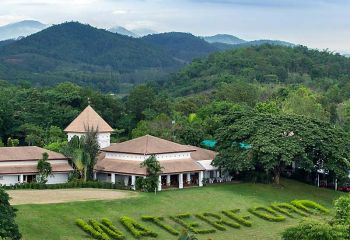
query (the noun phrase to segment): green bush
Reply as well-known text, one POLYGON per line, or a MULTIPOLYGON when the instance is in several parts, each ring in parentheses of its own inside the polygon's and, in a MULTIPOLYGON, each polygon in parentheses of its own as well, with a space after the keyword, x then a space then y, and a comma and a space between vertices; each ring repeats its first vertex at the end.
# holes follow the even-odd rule
POLYGON ((188 230, 194 233, 198 234, 202 234, 213 233, 217 231, 214 229, 197 229, 195 228, 199 226, 199 223, 195 222, 191 222, 189 223, 183 220, 183 219, 187 219, 191 217, 191 214, 187 213, 183 213, 185 214, 179 214, 175 216, 170 216, 170 220, 171 219, 181 225, 188 230))
POLYGON ((223 231, 227 230, 226 229, 223 225, 226 225, 233 228, 240 228, 240 226, 239 224, 230 222, 225 220, 218 214, 206 212, 202 214, 196 214, 195 216, 211 225, 217 229, 223 231), (216 220, 212 220, 208 217, 214 218, 216 220))
POLYGON ((280 215, 275 211, 271 208, 262 206, 256 206, 258 207, 249 208, 248 211, 254 215, 263 219, 274 222, 278 222, 285 221, 286 219, 284 216, 280 215))
POLYGON ((164 219, 163 217, 146 216, 142 216, 142 220, 151 222, 155 223, 158 226, 162 228, 171 234, 176 236, 179 235, 179 232, 172 227, 163 223, 164 219))
POLYGON ((349 231, 350 229, 350 195, 346 196, 343 196, 334 201, 335 211, 336 213, 334 218, 334 222, 338 224, 341 224, 349 226, 349 231))
POLYGON ((158 235, 157 233, 153 232, 147 228, 138 223, 133 219, 126 216, 124 216, 120 218, 121 223, 126 227, 135 238, 140 238, 144 236, 153 237, 157 237, 158 235))
POLYGON ((97 230, 92 226, 86 223, 85 221, 81 219, 77 219, 76 221, 76 225, 78 226, 84 231, 94 238, 100 240, 110 240, 110 238, 104 233, 102 233, 97 230))
POLYGON ((345 226, 337 225, 332 226, 328 224, 318 221, 314 221, 308 220, 301 223, 297 226, 289 228, 282 233, 282 239, 285 240, 349 240, 347 232, 345 226))
POLYGON ((318 210, 322 213, 326 214, 329 213, 329 210, 321 205, 313 201, 309 200, 294 200, 290 202, 293 203, 291 204, 298 208, 306 212, 307 213, 311 214, 315 214, 315 211, 313 210, 318 210))
POLYGON ((241 216, 237 213, 241 210, 237 209, 233 209, 235 210, 228 210, 222 211, 223 214, 239 223, 247 227, 251 227, 252 225, 252 221, 249 221, 250 217, 251 216, 241 216))
POLYGON ((105 227, 107 227, 107 229, 106 228, 103 228, 106 232, 106 229, 108 234, 109 235, 115 239, 125 239, 125 235, 120 231, 116 228, 110 220, 106 218, 103 218, 102 221, 102 225, 103 223, 105 227))
POLYGON ((291 204, 287 203, 278 203, 276 202, 271 204, 271 208, 275 210, 288 216, 289 217, 294 218, 294 215, 291 213, 296 213, 302 216, 308 216, 308 215, 291 204))

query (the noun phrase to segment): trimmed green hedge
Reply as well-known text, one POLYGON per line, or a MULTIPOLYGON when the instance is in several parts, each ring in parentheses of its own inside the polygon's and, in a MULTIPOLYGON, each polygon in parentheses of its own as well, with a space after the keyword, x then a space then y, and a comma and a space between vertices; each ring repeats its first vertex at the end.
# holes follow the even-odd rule
POLYGON ((296 213, 300 215, 305 217, 309 215, 300 210, 291 204, 289 203, 278 203, 276 202, 271 204, 271 208, 279 212, 288 216, 289 217, 294 218, 294 215, 291 213, 296 213))
POLYGON ((225 220, 218 214, 206 212, 202 214, 196 214, 195 216, 200 219, 206 222, 219 230, 224 231, 227 229, 222 225, 226 225, 233 228, 240 228, 240 225, 236 223, 230 222, 225 220), (215 218, 214 222, 213 220, 208 217, 215 218))
POLYGON ((247 227, 251 227, 252 225, 252 221, 249 221, 250 217, 251 216, 242 216, 237 213, 241 210, 237 209, 232 209, 234 210, 228 210, 222 211, 223 214, 239 223, 247 227))
POLYGON ((307 213, 311 214, 315 214, 315 211, 313 210, 318 210, 322 213, 324 214, 328 214, 329 212, 329 210, 321 205, 313 201, 309 200, 294 200, 290 202, 293 205, 299 209, 300 209, 306 212, 307 213))
POLYGON ((191 222, 189 223, 183 220, 183 219, 187 219, 191 217, 191 214, 187 213, 183 213, 185 214, 181 214, 174 216, 170 216, 169 218, 181 225, 186 229, 194 233, 198 234, 202 234, 213 233, 217 231, 214 229, 197 229, 195 228, 199 226, 199 223, 195 222, 191 222))
POLYGON ((125 239, 125 235, 113 225, 112 221, 106 218, 103 218, 102 221, 102 228, 107 232, 109 236, 113 237, 114 239, 121 240, 125 239))
POLYGON ((17 184, 9 186, 0 186, 3 188, 8 190, 25 189, 57 189, 78 188, 92 188, 113 189, 128 189, 130 188, 123 185, 106 182, 91 181, 87 182, 78 181, 74 181, 74 182, 63 183, 59 184, 47 184, 33 183, 29 183, 17 184))
POLYGON ((285 221, 286 219, 285 217, 281 215, 277 212, 271 208, 262 206, 256 206, 258 207, 249 208, 248 211, 254 215, 263 219, 273 222, 278 222, 285 221), (264 212, 266 213, 263 213, 264 212))
POLYGON ((87 223, 83 220, 81 219, 77 219, 76 221, 76 225, 78 226, 84 231, 94 238, 100 240, 110 240, 110 239, 103 231, 102 233, 97 230, 92 226, 87 223))
POLYGON ((163 223, 164 219, 164 217, 146 216, 141 216, 142 220, 152 222, 156 224, 158 226, 162 228, 171 234, 176 236, 180 234, 179 232, 172 227, 163 223))
POLYGON ((129 217, 125 216, 124 216, 120 218, 120 221, 128 230, 135 238, 140 238, 144 236, 152 237, 156 237, 159 235, 142 225, 137 222, 133 219, 129 217))

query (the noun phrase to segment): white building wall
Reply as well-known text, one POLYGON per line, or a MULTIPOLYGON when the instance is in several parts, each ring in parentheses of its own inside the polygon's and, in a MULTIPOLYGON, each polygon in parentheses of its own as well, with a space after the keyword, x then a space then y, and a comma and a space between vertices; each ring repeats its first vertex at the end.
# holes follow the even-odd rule
MULTIPOLYGON (((97 136, 97 141, 100 147, 100 148, 104 148, 110 146, 110 133, 98 133, 97 136)), ((68 141, 70 141, 74 136, 78 136, 79 138, 85 135, 84 133, 68 133, 68 141)))
MULTIPOLYGON (((106 152, 106 154, 105 158, 111 159, 130 160, 143 161, 152 156, 150 155, 130 154, 122 153, 106 152)), ((158 154, 155 155, 158 161, 174 160, 187 159, 191 158, 190 152, 182 152, 180 153, 158 154)))
POLYGON ((48 184, 53 184, 64 183, 68 182, 68 173, 53 173, 53 175, 48 177, 47 185, 48 184))
POLYGON ((13 185, 17 183, 19 183, 18 180, 18 175, 0 175, 0 185, 13 185))

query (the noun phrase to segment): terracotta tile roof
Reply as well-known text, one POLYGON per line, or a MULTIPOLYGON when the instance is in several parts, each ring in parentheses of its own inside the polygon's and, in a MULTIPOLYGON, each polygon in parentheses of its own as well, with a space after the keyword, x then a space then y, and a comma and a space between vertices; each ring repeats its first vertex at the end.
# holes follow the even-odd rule
MULTIPOLYGON (((27 174, 34 173, 32 174, 38 173, 36 165, 19 165, 17 166, 1 166, 0 169, 0 174, 27 174)), ((73 170, 73 168, 67 163, 62 163, 57 164, 51 164, 52 168, 52 172, 69 172, 73 170)))
POLYGON ((191 157, 192 159, 197 161, 200 160, 214 160, 214 159, 218 153, 214 151, 198 147, 192 146, 190 147, 192 147, 197 150, 191 153, 191 157))
MULTIPOLYGON (((123 174, 146 175, 146 168, 139 167, 142 161, 129 160, 111 159, 103 159, 99 160, 95 166, 95 170, 99 171, 108 172, 118 173, 123 174)), ((160 163, 163 168, 162 170, 163 174, 172 174, 186 172, 196 172, 205 170, 201 165, 191 159, 185 159, 181 160, 169 160, 161 161, 160 163)))
POLYGON ((27 146, 25 147, 0 147, 0 162, 3 161, 22 161, 37 160, 42 159, 42 153, 47 152, 49 156, 49 160, 58 160, 67 159, 64 155, 38 147, 34 146, 27 146))
POLYGON ((103 149, 101 151, 110 152, 130 153, 133 154, 145 154, 147 155, 167 153, 187 152, 196 151, 192 146, 183 145, 149 135, 146 135, 141 137, 120 143, 113 144, 110 146, 103 149))
POLYGON ((99 114, 95 112, 95 110, 89 105, 74 119, 64 131, 66 132, 79 133, 86 133, 88 128, 96 130, 96 128, 98 132, 113 132, 114 130, 109 126, 107 122, 105 122, 99 114))

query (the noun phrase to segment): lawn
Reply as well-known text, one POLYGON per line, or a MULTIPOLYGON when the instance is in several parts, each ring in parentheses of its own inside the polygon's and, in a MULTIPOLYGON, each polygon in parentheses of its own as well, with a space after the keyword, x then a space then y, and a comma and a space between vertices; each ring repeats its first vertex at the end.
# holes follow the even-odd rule
MULTIPOLYGON (((99 219, 106 217, 113 221, 117 227, 127 235, 127 239, 134 239, 119 222, 119 218, 126 215, 147 226, 159 234, 158 239, 165 240, 177 239, 151 223, 142 222, 141 215, 167 216, 185 213, 218 212, 222 210, 240 208, 242 213, 248 214, 247 209, 252 206, 261 205, 267 206, 274 201, 288 202, 294 199, 306 199, 313 200, 331 209, 333 200, 343 193, 325 189, 319 189, 315 187, 294 181, 283 179, 282 183, 283 187, 278 187, 271 185, 244 183, 224 185, 215 185, 206 187, 159 192, 156 196, 152 193, 142 193, 137 197, 126 199, 65 203, 37 205, 17 205, 18 213, 17 221, 24 239, 28 240, 43 239, 53 240, 58 239, 89 239, 88 235, 73 224, 78 217, 87 220, 91 218, 99 219)), ((287 227, 297 223, 299 219, 288 218, 283 222, 273 223, 251 216, 254 225, 249 228, 243 226, 239 229, 228 228, 227 231, 218 231, 212 234, 196 235, 201 240, 213 239, 217 240, 236 239, 280 239, 280 233, 287 227)), ((212 227, 194 217, 192 221, 198 221, 203 229, 212 227)), ((180 226, 166 218, 166 223, 181 231, 180 226)))

